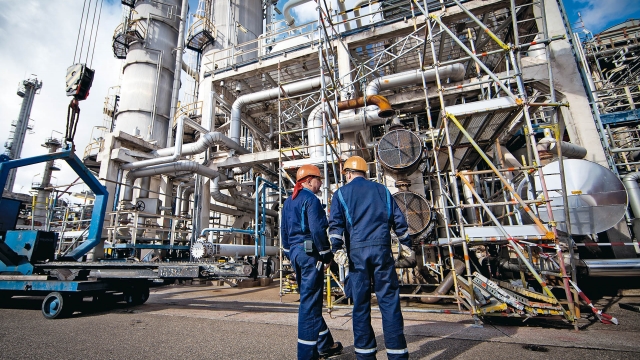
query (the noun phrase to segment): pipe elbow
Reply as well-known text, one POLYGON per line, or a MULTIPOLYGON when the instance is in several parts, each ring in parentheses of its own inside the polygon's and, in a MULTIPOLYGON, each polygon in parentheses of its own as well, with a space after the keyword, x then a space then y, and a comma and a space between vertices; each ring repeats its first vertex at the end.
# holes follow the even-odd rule
POLYGON ((394 111, 391 106, 388 100, 384 96, 378 95, 370 95, 366 97, 359 97, 359 98, 342 101, 338 103, 338 111, 342 111, 364 107, 366 102, 366 105, 376 105, 378 108, 378 116, 383 118, 390 117, 394 115, 394 111))
POLYGON ((375 104, 379 108, 378 112, 378 116, 385 118, 393 116, 395 112, 392 107, 388 100, 384 97, 380 95, 371 95, 367 97, 367 103, 375 104))

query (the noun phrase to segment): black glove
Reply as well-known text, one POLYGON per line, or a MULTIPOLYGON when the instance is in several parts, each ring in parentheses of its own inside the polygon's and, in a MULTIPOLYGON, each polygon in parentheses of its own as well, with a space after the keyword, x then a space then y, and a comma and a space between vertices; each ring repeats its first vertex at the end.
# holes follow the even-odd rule
POLYGON ((334 255, 330 250, 329 252, 320 256, 323 264, 330 264, 333 259, 334 255))

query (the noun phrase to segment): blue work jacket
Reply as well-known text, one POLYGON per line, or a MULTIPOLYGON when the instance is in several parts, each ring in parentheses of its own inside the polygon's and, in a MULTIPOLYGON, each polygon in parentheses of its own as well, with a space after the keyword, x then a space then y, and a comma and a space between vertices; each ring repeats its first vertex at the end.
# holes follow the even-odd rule
POLYGON ((296 245, 302 245, 305 240, 312 240, 315 248, 321 256, 330 251, 330 245, 326 231, 328 224, 326 214, 319 200, 310 190, 303 188, 298 194, 295 199, 288 198, 284 203, 282 215, 282 223, 281 227, 282 245, 286 255, 289 256, 289 252, 290 248, 296 245))
POLYGON ((333 196, 330 210, 329 235, 334 252, 342 248, 345 243, 345 234, 348 234, 349 242, 347 246, 348 250, 360 248, 367 246, 390 246, 391 242, 390 230, 394 230, 401 243, 411 247, 406 218, 385 186, 368 180, 362 177, 356 177, 352 181, 335 192, 333 196))

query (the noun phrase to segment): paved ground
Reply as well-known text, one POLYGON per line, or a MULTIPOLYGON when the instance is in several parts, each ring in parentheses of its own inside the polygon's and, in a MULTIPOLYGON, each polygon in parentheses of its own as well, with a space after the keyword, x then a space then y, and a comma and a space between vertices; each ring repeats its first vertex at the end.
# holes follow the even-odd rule
MULTIPOLYGON (((147 304, 130 308, 119 305, 109 309, 97 309, 87 300, 83 305, 84 313, 77 313, 69 319, 45 320, 39 310, 41 298, 14 298, 0 310, 0 337, 2 345, 0 359, 54 358, 71 359, 163 359, 167 358, 218 359, 295 359, 297 310, 298 295, 286 295, 281 301, 275 284, 267 287, 244 289, 221 287, 172 286, 154 289, 147 304)), ((640 349, 636 343, 640 329, 640 314, 619 308, 617 304, 621 299, 617 297, 605 297, 598 302, 622 323, 618 326, 605 325, 582 318, 578 332, 558 321, 534 321, 485 324, 482 328, 474 327, 469 316, 405 312, 405 329, 412 359, 484 358, 499 359, 530 359, 551 358, 576 359, 640 359, 640 349)), ((350 312, 342 308, 324 316, 335 337, 345 345, 345 353, 334 359, 354 359, 350 312)), ((378 337, 378 359, 386 359, 379 315, 374 311, 374 328, 378 337)), ((623 298, 622 302, 640 302, 640 298, 623 298)))

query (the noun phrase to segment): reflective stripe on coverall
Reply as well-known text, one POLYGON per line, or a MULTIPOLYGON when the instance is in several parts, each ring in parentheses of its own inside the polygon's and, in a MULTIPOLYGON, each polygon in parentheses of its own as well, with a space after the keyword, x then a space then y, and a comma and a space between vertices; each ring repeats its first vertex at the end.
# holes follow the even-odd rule
POLYGON ((295 271, 300 293, 300 301, 298 321, 298 359, 318 359, 319 352, 323 352, 333 346, 334 340, 322 316, 323 296, 323 267, 317 268, 317 262, 322 260, 320 254, 330 252, 330 246, 326 233, 328 225, 326 214, 318 198, 309 189, 303 189, 294 200, 290 198, 285 201, 282 214, 282 245, 295 271), (304 240, 313 240, 314 251, 308 255, 304 250, 304 240))
POLYGON ((354 344, 357 359, 375 359, 377 350, 375 335, 371 326, 371 284, 372 280, 382 317, 385 342, 388 359, 408 359, 408 351, 403 330, 403 319, 400 309, 398 280, 392 255, 390 230, 393 229, 401 243, 411 247, 406 219, 387 189, 382 185, 357 176, 348 184, 339 189, 334 195, 331 206, 329 232, 332 243, 332 251, 338 251, 345 243, 349 257, 349 284, 354 303, 353 318, 354 344))

